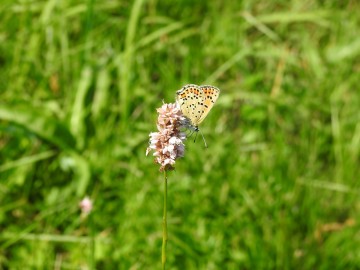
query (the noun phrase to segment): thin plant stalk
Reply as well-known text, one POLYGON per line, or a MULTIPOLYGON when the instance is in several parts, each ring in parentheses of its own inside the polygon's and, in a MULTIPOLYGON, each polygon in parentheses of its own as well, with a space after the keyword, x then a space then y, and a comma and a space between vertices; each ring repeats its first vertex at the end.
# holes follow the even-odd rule
POLYGON ((95 231, 93 221, 93 216, 91 212, 88 217, 89 225, 90 229, 90 233, 89 257, 89 268, 90 270, 94 270, 96 269, 95 264, 95 231))
POLYGON ((166 258, 166 247, 168 238, 167 229, 167 173, 165 169, 164 172, 164 200, 163 219, 163 232, 162 251, 162 269, 165 270, 166 258))
POLYGON ((157 110, 158 114, 157 127, 158 131, 150 133, 149 145, 146 150, 146 156, 152 151, 154 151, 153 156, 155 156, 155 163, 160 165, 159 171, 164 173, 164 193, 163 226, 162 253, 161 259, 162 265, 162 269, 165 270, 166 266, 166 247, 168 238, 167 227, 167 171, 174 170, 175 160, 184 156, 185 147, 184 142, 186 140, 186 136, 180 129, 182 126, 185 119, 177 103, 164 104, 159 108, 157 110))
POLYGON ((93 213, 92 211, 93 207, 93 203, 91 199, 87 196, 79 202, 79 206, 81 210, 81 218, 85 221, 86 221, 88 228, 88 245, 89 249, 88 254, 88 266, 90 270, 95 270, 95 230, 94 226, 93 213))

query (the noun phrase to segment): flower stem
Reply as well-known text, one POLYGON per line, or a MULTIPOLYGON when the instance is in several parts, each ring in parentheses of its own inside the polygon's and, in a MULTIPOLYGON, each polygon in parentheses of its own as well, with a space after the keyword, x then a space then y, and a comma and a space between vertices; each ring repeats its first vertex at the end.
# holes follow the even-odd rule
POLYGON ((90 244, 89 249, 90 247, 89 254, 89 269, 91 270, 95 270, 95 232, 93 218, 93 213, 89 213, 88 219, 89 223, 90 231, 90 244))
POLYGON ((165 270, 166 258, 166 247, 168 238, 167 231, 167 174, 165 169, 164 172, 164 202, 163 221, 163 232, 162 251, 162 269, 165 270))

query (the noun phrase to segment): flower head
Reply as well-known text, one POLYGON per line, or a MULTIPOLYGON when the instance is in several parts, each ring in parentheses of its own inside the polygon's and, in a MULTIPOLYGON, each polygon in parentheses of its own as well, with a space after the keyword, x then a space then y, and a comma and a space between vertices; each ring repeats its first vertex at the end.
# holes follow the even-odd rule
POLYGON ((159 108, 157 109, 158 115, 157 126, 158 132, 154 132, 150 133, 149 138, 150 136, 149 146, 146 151, 146 155, 148 155, 150 151, 154 151, 153 156, 155 156, 155 162, 160 164, 160 171, 169 170, 174 169, 175 161, 178 157, 183 157, 185 148, 184 143, 186 137, 185 133, 181 132, 180 129, 185 119, 180 109, 176 103, 172 104, 164 104, 159 108))
POLYGON ((91 212, 93 207, 93 203, 91 199, 90 198, 86 196, 79 204, 79 206, 81 210, 82 214, 86 216, 87 215, 91 212))

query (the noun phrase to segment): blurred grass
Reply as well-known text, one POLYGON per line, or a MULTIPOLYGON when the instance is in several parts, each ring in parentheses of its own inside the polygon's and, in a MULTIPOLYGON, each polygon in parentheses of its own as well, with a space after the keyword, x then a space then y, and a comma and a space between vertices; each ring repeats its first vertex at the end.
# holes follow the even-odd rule
POLYGON ((358 1, 237 1, 224 3, 220 1, 87 1, 6 1, 1 2, 0 48, 0 269, 83 269, 87 267, 90 229, 79 213, 78 203, 87 193, 94 201, 93 219, 96 233, 95 261, 97 269, 160 269, 162 201, 162 177, 150 158, 145 156, 149 132, 155 130, 156 108, 164 102, 173 102, 176 89, 187 83, 212 83, 222 90, 219 100, 202 126, 210 148, 204 149, 201 140, 187 142, 186 157, 178 161, 176 171, 169 174, 168 207, 169 228, 168 269, 356 269, 360 268, 359 201, 360 106, 359 75, 360 68, 359 7, 358 1))

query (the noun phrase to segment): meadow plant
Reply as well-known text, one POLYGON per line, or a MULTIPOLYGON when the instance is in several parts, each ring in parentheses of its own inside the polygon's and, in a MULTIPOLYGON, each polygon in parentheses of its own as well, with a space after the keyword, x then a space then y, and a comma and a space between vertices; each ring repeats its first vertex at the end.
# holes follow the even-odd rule
POLYGON ((91 199, 87 196, 82 200, 80 201, 79 206, 81 210, 82 215, 85 216, 89 215, 92 210, 93 206, 93 203, 91 199))
POLYGON ((160 166, 160 171, 173 170, 175 164, 175 160, 180 157, 183 157, 185 148, 183 142, 185 141, 186 137, 185 133, 181 132, 180 129, 185 119, 180 109, 175 102, 172 104, 163 104, 163 106, 157 109, 158 115, 157 126, 158 132, 154 132, 150 133, 150 137, 149 146, 146 151, 146 155, 148 155, 150 151, 154 151, 153 156, 155 156, 155 163, 158 163, 160 166))
POLYGON ((184 142, 187 136, 180 130, 184 122, 186 120, 176 102, 171 104, 163 104, 161 108, 156 109, 158 113, 157 126, 158 131, 150 133, 149 138, 150 136, 149 146, 146 151, 146 156, 152 151, 154 151, 153 156, 155 156, 155 163, 160 164, 160 171, 164 173, 164 201, 163 224, 162 260, 162 269, 165 269, 166 259, 166 246, 168 237, 167 232, 167 171, 174 169, 176 159, 184 156, 184 151, 185 149, 184 142))
POLYGON ((81 217, 85 220, 86 218, 89 228, 90 232, 89 239, 89 248, 88 263, 89 269, 93 270, 96 269, 95 264, 95 234, 94 227, 93 218, 91 214, 93 209, 93 201, 87 196, 80 201, 79 206, 79 207, 81 211, 81 217))

